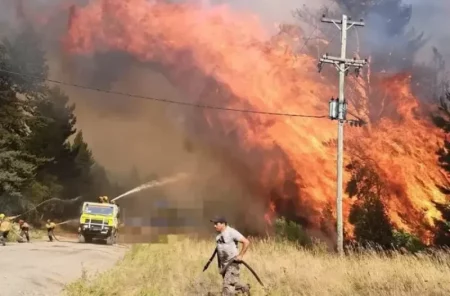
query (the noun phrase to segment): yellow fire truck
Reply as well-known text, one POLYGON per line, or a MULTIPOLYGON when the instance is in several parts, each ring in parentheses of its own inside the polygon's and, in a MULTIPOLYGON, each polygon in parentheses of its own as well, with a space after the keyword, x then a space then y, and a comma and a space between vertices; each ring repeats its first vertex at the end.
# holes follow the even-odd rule
POLYGON ((84 202, 82 207, 80 220, 79 221, 78 238, 80 243, 88 243, 96 239, 106 240, 107 245, 112 245, 116 243, 117 239, 119 221, 118 220, 119 209, 117 205, 108 203, 84 202))

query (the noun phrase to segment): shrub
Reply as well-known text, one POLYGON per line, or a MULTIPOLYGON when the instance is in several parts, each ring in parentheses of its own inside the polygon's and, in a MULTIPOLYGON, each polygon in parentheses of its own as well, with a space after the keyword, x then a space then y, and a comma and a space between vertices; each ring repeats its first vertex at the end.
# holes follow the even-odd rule
POLYGON ((276 238, 289 241, 297 244, 301 246, 312 246, 312 240, 304 230, 302 226, 292 221, 288 221, 283 217, 279 218, 275 221, 275 232, 276 238))
POLYGON ((405 249, 410 252, 415 253, 424 250, 426 247, 421 240, 417 237, 413 235, 402 230, 397 230, 393 232, 393 244, 396 249, 404 248, 405 249))

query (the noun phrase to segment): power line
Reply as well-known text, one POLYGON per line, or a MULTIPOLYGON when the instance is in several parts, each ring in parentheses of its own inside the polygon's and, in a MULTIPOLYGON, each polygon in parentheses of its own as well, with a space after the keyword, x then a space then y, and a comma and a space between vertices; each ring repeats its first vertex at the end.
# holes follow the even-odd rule
POLYGON ((220 110, 227 111, 247 113, 267 115, 282 116, 292 117, 311 118, 326 118, 329 116, 323 115, 311 115, 291 113, 275 112, 261 111, 245 109, 239 109, 224 107, 207 105, 184 102, 166 99, 156 98, 148 96, 138 95, 129 93, 114 91, 86 86, 52 79, 44 79, 35 76, 17 72, 0 69, 0 72, 25 77, 29 77, 50 82, 52 83, 74 87, 104 93, 124 96, 142 99, 162 102, 167 103, 199 108, 220 110))
POLYGON ((338 120, 337 170, 337 194, 336 199, 337 233, 337 250, 340 255, 344 255, 343 221, 343 171, 344 135, 344 124, 346 121, 347 105, 347 101, 345 98, 344 85, 345 87, 345 77, 351 67, 356 68, 356 73, 358 76, 360 70, 367 62, 367 60, 350 59, 346 58, 347 39, 347 31, 353 26, 357 27, 358 26, 362 27, 365 25, 363 21, 352 21, 344 14, 340 20, 327 18, 323 14, 322 22, 334 24, 341 32, 341 53, 340 57, 329 56, 327 53, 321 58, 318 66, 320 72, 323 63, 334 65, 337 69, 339 73, 339 96, 337 100, 332 99, 330 102, 330 118, 334 120, 338 120))

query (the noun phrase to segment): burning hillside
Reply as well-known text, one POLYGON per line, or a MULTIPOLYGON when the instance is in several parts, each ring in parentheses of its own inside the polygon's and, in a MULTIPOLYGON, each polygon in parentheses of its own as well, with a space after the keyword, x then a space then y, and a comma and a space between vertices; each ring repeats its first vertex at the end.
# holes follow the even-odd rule
MULTIPOLYGON (((129 53, 144 63, 151 62, 161 64, 169 80, 186 94, 186 101, 199 102, 235 108, 315 115, 327 115, 328 99, 337 92, 333 84, 321 79, 316 69, 316 59, 305 55, 293 55, 288 43, 300 41, 292 36, 264 41, 267 37, 257 18, 234 12, 222 5, 206 9, 190 4, 172 4, 142 0, 98 0, 72 11, 69 30, 65 42, 66 49, 74 54, 86 54, 119 50, 129 53), (204 85, 206 80, 212 80, 213 84, 204 85)), ((446 179, 437 164, 436 152, 444 138, 443 133, 421 116, 419 103, 409 89, 409 76, 404 74, 370 83, 375 95, 364 93, 364 87, 356 88, 355 95, 365 102, 357 112, 372 120, 366 128, 346 128, 345 162, 358 170, 347 170, 344 182, 352 184, 358 194, 374 193, 381 196, 388 209, 388 215, 397 226, 420 234, 424 238, 430 235, 420 231, 433 224, 432 218, 440 218, 432 200, 443 202, 446 196, 437 189, 436 184, 446 184, 446 179), (364 169, 374 172, 374 178, 360 173, 364 169)), ((326 119, 295 117, 281 117, 205 110, 203 120, 208 126, 196 128, 213 131, 208 139, 212 145, 225 141, 223 136, 233 133, 240 145, 228 154, 240 151, 238 162, 244 163, 258 179, 258 191, 270 210, 280 211, 280 200, 293 199, 302 202, 295 202, 297 215, 305 218, 314 225, 318 225, 324 209, 329 202, 334 203, 336 189, 335 123, 326 119), (292 189, 287 189, 287 179, 292 189)), ((353 199, 346 198, 344 209, 346 217, 353 199)), ((360 77, 360 85, 367 85, 367 81, 360 77)), ((380 76, 376 73, 371 73, 372 80, 380 76)))

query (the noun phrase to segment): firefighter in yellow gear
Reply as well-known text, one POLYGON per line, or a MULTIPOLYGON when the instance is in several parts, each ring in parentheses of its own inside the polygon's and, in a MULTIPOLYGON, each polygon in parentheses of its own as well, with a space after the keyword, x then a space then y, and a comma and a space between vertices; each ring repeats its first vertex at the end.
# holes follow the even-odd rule
POLYGON ((0 216, 0 241, 3 246, 5 246, 7 238, 8 235, 12 227, 11 219, 15 217, 6 217, 5 214, 1 213, 0 216))
POLYGON ((108 201, 108 197, 106 196, 100 196, 99 199, 100 203, 110 203, 108 201))
POLYGON ((46 224, 46 228, 48 233, 49 241, 52 242, 53 242, 54 233, 53 232, 56 226, 55 223, 54 223, 49 219, 48 219, 46 224))
POLYGON ((29 231, 29 224, 23 220, 20 220, 19 222, 19 226, 21 231, 20 233, 20 237, 18 241, 18 242, 22 242, 24 241, 23 237, 25 236, 27 242, 30 242, 29 231))

